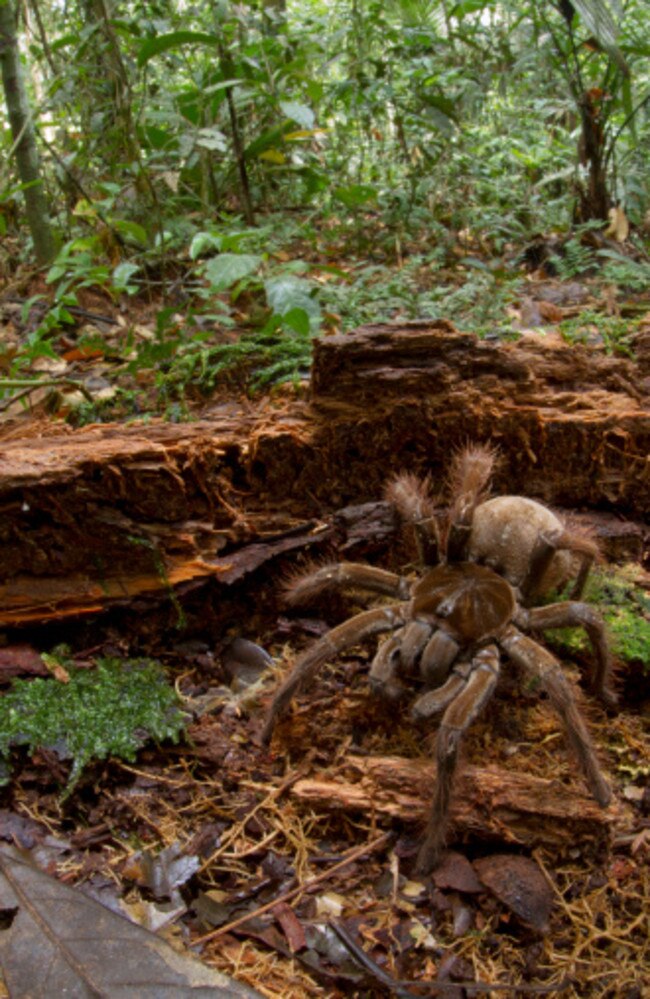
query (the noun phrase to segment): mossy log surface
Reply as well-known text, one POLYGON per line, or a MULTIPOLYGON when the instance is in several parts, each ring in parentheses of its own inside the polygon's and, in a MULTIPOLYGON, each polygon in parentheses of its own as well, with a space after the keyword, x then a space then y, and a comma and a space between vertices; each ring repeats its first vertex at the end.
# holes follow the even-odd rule
MULTIPOLYGON (((403 468, 430 474, 441 482, 452 450, 470 440, 497 444, 502 456, 494 485, 496 492, 520 492, 563 507, 599 509, 639 522, 650 507, 650 345, 641 343, 636 362, 551 338, 528 336, 516 343, 481 341, 444 321, 366 326, 349 335, 324 338, 316 343, 309 399, 233 403, 214 407, 198 422, 183 424, 102 425, 73 430, 54 425, 31 435, 29 422, 5 428, 0 438, 0 627, 99 612, 115 604, 179 594, 209 580, 226 586, 286 551, 313 548, 358 529, 359 517, 332 519, 333 510, 381 500, 385 476, 403 468)), ((644 544, 644 526, 633 528, 639 550, 644 544)))

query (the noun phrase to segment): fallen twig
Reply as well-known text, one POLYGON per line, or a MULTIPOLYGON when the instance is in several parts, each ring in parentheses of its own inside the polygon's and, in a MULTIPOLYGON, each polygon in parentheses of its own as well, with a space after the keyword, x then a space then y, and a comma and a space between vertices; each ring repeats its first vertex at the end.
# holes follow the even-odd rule
POLYGON ((512 984, 463 981, 451 982, 400 980, 394 979, 376 964, 342 925, 330 922, 331 928, 355 960, 379 982, 402 999, 419 999, 409 989, 427 989, 434 992, 464 989, 477 992, 494 991, 521 992, 539 994, 550 994, 565 991, 571 983, 567 980, 555 985, 540 985, 512 984))

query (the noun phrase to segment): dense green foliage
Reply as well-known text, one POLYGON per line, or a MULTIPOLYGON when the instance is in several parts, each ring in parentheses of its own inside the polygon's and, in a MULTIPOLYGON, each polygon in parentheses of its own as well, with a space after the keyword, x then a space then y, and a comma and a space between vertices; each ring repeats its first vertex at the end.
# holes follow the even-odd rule
MULTIPOLYGON (((47 276, 49 309, 17 352, 3 361, 7 392, 39 356, 51 353, 52 333, 72 324, 71 310, 95 289, 115 304, 147 301, 159 307, 156 341, 142 345, 127 338, 119 354, 137 368, 153 364, 164 404, 181 398, 188 382, 208 392, 223 373, 238 366, 254 372, 253 386, 302 375, 309 363, 311 337, 318 332, 348 329, 364 319, 445 315, 476 331, 508 332, 507 309, 519 286, 518 254, 535 233, 569 232, 573 224, 603 229, 612 208, 624 210, 642 250, 650 196, 647 161, 650 144, 650 10, 644 0, 593 0, 496 3, 492 0, 307 0, 150 4, 88 1, 50 10, 31 0, 20 25, 46 187, 61 248, 47 276)), ((32 251, 21 222, 24 186, 7 159, 0 171, 0 225, 26 261, 32 251)), ((575 238, 560 262, 567 273, 618 263, 575 238)), ((647 288, 650 268, 621 256, 619 271, 647 288)), ((7 127, 1 137, 7 153, 15 146, 7 127)))
POLYGON ((169 686, 159 664, 151 660, 133 661, 101 659, 94 669, 67 666, 68 683, 52 678, 14 681, 11 688, 0 700, 0 761, 4 770, 3 783, 9 780, 7 764, 12 747, 26 746, 30 753, 41 747, 53 750, 61 759, 72 760, 66 792, 70 793, 88 763, 114 755, 130 761, 134 760, 137 752, 149 739, 177 741, 186 724, 186 717, 180 712, 174 690, 169 686))

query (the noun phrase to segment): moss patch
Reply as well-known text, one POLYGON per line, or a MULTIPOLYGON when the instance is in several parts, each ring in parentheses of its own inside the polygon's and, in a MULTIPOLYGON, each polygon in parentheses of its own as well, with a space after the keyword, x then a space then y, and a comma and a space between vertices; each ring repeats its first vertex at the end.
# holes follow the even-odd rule
MULTIPOLYGON (((629 565, 615 570, 595 571, 590 576, 585 597, 588 602, 597 606, 607 625, 613 653, 619 658, 629 663, 639 664, 645 673, 650 673, 650 594, 640 585, 641 571, 637 566, 629 565)), ((568 651, 582 651, 588 648, 585 632, 581 629, 561 629, 553 632, 553 638, 568 651)))
POLYGON ((72 791, 84 767, 93 760, 104 759, 113 755, 133 762, 138 751, 149 739, 178 741, 186 723, 174 691, 168 684, 160 664, 152 660, 124 661, 107 657, 98 661, 95 669, 66 666, 69 682, 60 682, 53 678, 14 681, 10 689, 0 700, 0 784, 9 782, 8 758, 12 747, 25 745, 31 753, 42 747, 54 750, 60 758, 73 760, 65 794, 72 791))

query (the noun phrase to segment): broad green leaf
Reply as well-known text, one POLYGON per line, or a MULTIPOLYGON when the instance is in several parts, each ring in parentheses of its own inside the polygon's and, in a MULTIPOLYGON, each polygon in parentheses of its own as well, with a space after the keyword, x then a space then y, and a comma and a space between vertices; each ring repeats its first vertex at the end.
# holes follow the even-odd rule
POLYGON ((143 226, 135 222, 124 219, 117 219, 112 223, 117 232, 142 246, 147 246, 147 233, 143 226))
POLYGON ((449 136, 453 134, 456 129, 456 124, 446 113, 435 106, 429 106, 424 109, 423 114, 423 119, 426 119, 427 123, 445 135, 449 136))
POLYGON ((317 136, 322 136, 327 134, 328 130, 317 128, 315 129, 302 129, 286 133, 283 137, 283 141, 288 142, 296 141, 317 136))
POLYGON ((138 52, 137 59, 138 66, 143 66, 153 57, 173 48, 188 44, 203 44, 215 47, 219 44, 218 36, 206 33, 187 30, 181 30, 147 39, 141 46, 138 52))
POLYGON ((225 89, 240 85, 242 84, 242 80, 235 78, 220 81, 209 86, 202 90, 202 94, 213 94, 225 89))
POLYGON ((308 336, 311 328, 310 317, 308 313, 303 308, 292 308, 282 316, 283 325, 289 328, 300 335, 304 336, 308 336))
POLYGON ((451 16, 461 21, 466 15, 494 7, 494 0, 462 0, 462 2, 455 4, 451 11, 451 16))
POLYGON ((315 121, 315 117, 312 109, 305 105, 290 101, 280 101, 279 105, 286 117, 297 123, 304 129, 310 130, 314 128, 315 121))
POLYGON ((219 250, 222 245, 222 237, 216 234, 205 232, 199 232, 192 239, 189 250, 189 256, 191 260, 196 260, 206 252, 213 250, 219 250))
POLYGON ((351 208, 360 206, 376 200, 378 192, 375 188, 369 185, 361 184, 356 184, 343 187, 338 187, 333 190, 332 196, 347 207, 351 208))
POLYGON ((112 274, 112 284, 115 290, 131 293, 136 290, 138 286, 130 280, 140 269, 139 265, 129 262, 123 262, 115 267, 112 274))
POLYGON ((259 159, 268 162, 278 165, 283 165, 287 163, 287 158, 285 154, 276 149, 270 149, 263 152, 259 155, 259 159))
POLYGON ((203 128, 199 130, 196 144, 201 147, 213 151, 218 151, 222 152, 226 151, 228 144, 227 138, 223 132, 215 127, 210 128, 203 128))
POLYGON ((213 291, 222 291, 229 288, 242 279, 256 272, 263 262, 262 256, 253 254, 222 253, 207 262, 204 269, 204 274, 211 286, 213 291))
POLYGON ((291 126, 289 122, 284 122, 282 125, 273 127, 265 131, 248 145, 244 152, 246 158, 258 157, 265 151, 278 145, 286 133, 291 130, 291 126))
POLYGON ((628 76, 629 70, 625 58, 617 43, 619 31, 605 0, 572 0, 573 5, 587 29, 591 32, 602 47, 624 73, 628 76))
POLYGON ((274 314, 284 316, 294 309, 303 310, 309 317, 316 318, 320 315, 319 305, 311 295, 312 287, 308 281, 291 274, 282 274, 284 275, 268 279, 264 285, 268 304, 274 314))

